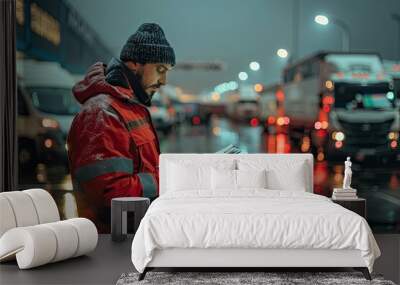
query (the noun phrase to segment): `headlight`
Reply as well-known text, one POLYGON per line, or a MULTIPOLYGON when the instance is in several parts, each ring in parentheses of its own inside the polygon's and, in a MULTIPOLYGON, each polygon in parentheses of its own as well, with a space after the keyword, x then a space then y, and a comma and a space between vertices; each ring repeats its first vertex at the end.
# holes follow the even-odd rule
POLYGON ((337 141, 343 141, 345 138, 345 134, 343 132, 339 131, 337 132, 333 132, 332 134, 332 138, 337 141))
POLYGON ((327 80, 325 83, 325 87, 329 90, 333 90, 334 89, 334 85, 332 81, 331 80, 327 80))
POLYGON ((42 122, 42 126, 46 128, 53 128, 55 129, 59 128, 59 125, 58 121, 51 118, 43 118, 41 124, 42 122))
POLYGON ((391 132, 388 134, 388 138, 391 140, 397 140, 399 135, 399 133, 397 132, 391 132))
POLYGON ((44 141, 44 146, 47 148, 52 148, 54 144, 54 141, 51 139, 49 138, 44 141))

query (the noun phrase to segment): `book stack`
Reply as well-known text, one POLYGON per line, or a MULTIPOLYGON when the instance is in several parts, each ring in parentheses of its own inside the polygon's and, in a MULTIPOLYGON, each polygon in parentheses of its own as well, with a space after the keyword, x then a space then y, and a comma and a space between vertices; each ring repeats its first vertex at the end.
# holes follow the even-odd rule
POLYGON ((357 190, 355 189, 348 189, 338 188, 334 188, 333 194, 332 195, 332 199, 339 200, 353 200, 358 199, 357 192, 357 190))

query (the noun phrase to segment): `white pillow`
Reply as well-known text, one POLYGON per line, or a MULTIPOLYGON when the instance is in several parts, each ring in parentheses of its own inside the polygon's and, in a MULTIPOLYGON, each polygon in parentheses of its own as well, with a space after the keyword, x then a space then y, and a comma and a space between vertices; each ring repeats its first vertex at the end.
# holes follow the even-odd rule
POLYGON ((266 169, 266 174, 267 188, 274 190, 305 191, 308 184, 307 168, 308 166, 304 160, 300 161, 286 160, 288 159, 264 160, 259 159, 251 160, 237 160, 239 170, 253 170, 266 169))
POLYGON ((237 187, 240 188, 267 188, 267 178, 266 173, 267 173, 265 169, 257 171, 258 170, 236 170, 237 182, 237 187))
POLYGON ((211 190, 211 168, 220 169, 231 170, 235 169, 236 164, 235 160, 225 160, 190 161, 186 160, 177 160, 168 162, 167 167, 168 167, 167 174, 168 174, 167 181, 167 191, 174 191, 197 190, 211 190))
POLYGON ((212 190, 236 190, 240 188, 267 188, 266 170, 234 170, 218 169, 212 168, 211 172, 212 190))
POLYGON ((305 174, 304 167, 304 163, 299 163, 294 166, 291 170, 289 175, 281 170, 277 169, 271 169, 267 171, 267 179, 268 183, 267 184, 269 189, 277 190, 300 191, 306 192, 307 179, 305 174))
POLYGON ((210 177, 211 167, 187 166, 181 164, 169 163, 169 172, 170 174, 168 178, 168 188, 172 191, 181 191, 197 189, 210 189, 210 177))
POLYGON ((236 170, 226 169, 220 169, 212 168, 211 173, 211 180, 212 186, 210 187, 214 190, 222 189, 229 190, 236 190, 237 186, 236 185, 236 170))

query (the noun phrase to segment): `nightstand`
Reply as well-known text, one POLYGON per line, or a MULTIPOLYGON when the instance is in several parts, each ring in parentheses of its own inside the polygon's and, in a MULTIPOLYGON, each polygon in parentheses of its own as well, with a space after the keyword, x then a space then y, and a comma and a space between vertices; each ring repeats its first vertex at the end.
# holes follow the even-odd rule
POLYGON ((356 213, 366 219, 367 212, 366 211, 366 199, 362 198, 356 198, 358 199, 349 200, 345 200, 331 199, 333 202, 338 204, 345 208, 350 210, 356 213))
POLYGON ((134 233, 138 228, 141 220, 144 216, 150 204, 150 199, 143 197, 122 197, 120 198, 113 198, 111 202, 111 236, 113 241, 124 241, 127 236, 127 212, 134 212, 134 233))

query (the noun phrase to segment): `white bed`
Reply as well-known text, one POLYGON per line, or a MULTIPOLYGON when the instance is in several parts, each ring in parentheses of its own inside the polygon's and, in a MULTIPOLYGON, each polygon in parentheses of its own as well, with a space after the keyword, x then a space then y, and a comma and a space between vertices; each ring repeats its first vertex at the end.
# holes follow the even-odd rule
POLYGON ((374 261, 381 254, 366 220, 320 195, 312 194, 313 176, 313 157, 309 154, 249 154, 235 155, 213 154, 163 154, 160 158, 160 197, 151 204, 136 233, 132 245, 132 261, 136 269, 144 275, 149 269, 157 267, 344 267, 361 268, 367 279, 372 270, 374 261), (230 188, 225 173, 235 173, 235 189, 230 188), (256 186, 262 174, 260 170, 265 170, 266 186, 261 188, 256 186), (221 178, 217 190, 215 182, 209 185, 207 179, 217 179, 221 178), (218 170, 210 176, 206 166, 213 166, 218 170), (238 185, 251 186, 238 188, 238 185), (196 171, 192 177, 190 171, 196 171), (239 168, 239 172, 231 171, 239 168))

